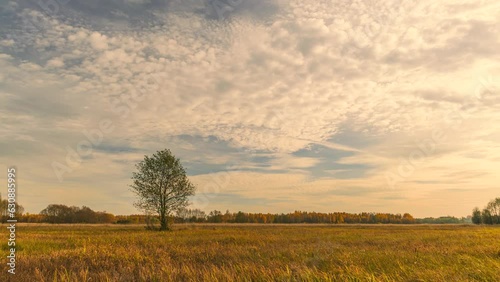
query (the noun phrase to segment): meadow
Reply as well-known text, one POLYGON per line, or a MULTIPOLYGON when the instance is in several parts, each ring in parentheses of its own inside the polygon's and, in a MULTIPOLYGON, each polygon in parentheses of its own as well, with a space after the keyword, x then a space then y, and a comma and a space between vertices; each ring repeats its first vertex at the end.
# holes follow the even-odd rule
MULTIPOLYGON (((148 231, 138 225, 76 225, 20 224, 17 231, 17 243, 18 261, 15 275, 8 274, 5 269, 0 276, 0 281, 204 281, 500 281, 500 228, 468 225, 314 225, 204 224, 177 224, 171 232, 148 231)), ((2 244, 2 253, 7 254, 7 244, 2 244)))

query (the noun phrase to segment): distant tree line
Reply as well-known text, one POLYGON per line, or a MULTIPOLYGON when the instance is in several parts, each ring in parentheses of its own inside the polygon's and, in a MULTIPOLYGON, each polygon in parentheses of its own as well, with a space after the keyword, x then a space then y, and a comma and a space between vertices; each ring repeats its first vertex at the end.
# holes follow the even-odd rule
MULTIPOLYGON (((475 223, 496 224, 500 223, 500 197, 495 200, 490 202, 482 212, 476 208, 472 217, 462 218, 451 217, 427 218, 415 218, 408 213, 403 214, 379 213, 352 213, 338 212, 328 213, 297 211, 290 213, 260 213, 232 212, 227 210, 224 214, 216 209, 206 214, 203 210, 180 208, 170 220, 176 223, 283 223, 287 224, 300 223, 349 224, 454 224, 475 223)), ((17 216, 18 222, 43 223, 96 223, 119 224, 145 224, 152 218, 142 214, 130 215, 115 215, 106 212, 94 211, 90 208, 85 206, 80 207, 57 204, 50 204, 38 214, 22 214, 22 206, 17 216)), ((7 219, 5 210, 2 206, 2 214, 4 221, 7 219)))
POLYGON ((472 216, 472 222, 475 224, 500 224, 500 198, 495 198, 497 199, 492 200, 481 210, 477 207, 473 209, 472 216))
POLYGON ((331 224, 354 223, 362 223, 373 224, 378 223, 409 224, 416 223, 415 219, 408 213, 403 214, 375 213, 347 213, 343 212, 327 213, 296 211, 292 213, 270 214, 272 213, 248 213, 242 212, 232 213, 228 211, 224 213, 217 210, 211 211, 207 216, 203 211, 197 210, 184 209, 178 212, 176 216, 175 221, 179 223, 186 222, 228 223, 327 223, 331 224))
POLYGON ((415 223, 422 224, 468 224, 472 223, 471 218, 471 216, 458 218, 457 217, 447 216, 443 216, 445 217, 432 218, 434 217, 419 218, 415 219, 415 223))
MULTIPOLYGON (((407 224, 418 223, 409 213, 402 214, 378 213, 347 213, 343 212, 327 213, 296 211, 292 213, 283 213, 279 214, 265 213, 225 212, 214 210, 207 215, 204 211, 197 209, 179 209, 171 220, 176 223, 327 223, 331 224, 354 223, 364 223, 369 224, 380 223, 407 224)), ((45 223, 106 223, 129 224, 142 224, 148 222, 148 216, 144 215, 115 215, 105 212, 94 211, 90 208, 85 206, 81 207, 72 206, 68 206, 60 204, 51 204, 44 209, 38 214, 23 214, 18 217, 18 222, 45 223)))
POLYGON ((94 211, 90 208, 85 206, 80 207, 72 206, 68 206, 60 204, 51 204, 44 209, 38 214, 29 214, 29 213, 21 215, 18 219, 19 222, 44 223, 116 223, 115 215, 105 212, 94 211))

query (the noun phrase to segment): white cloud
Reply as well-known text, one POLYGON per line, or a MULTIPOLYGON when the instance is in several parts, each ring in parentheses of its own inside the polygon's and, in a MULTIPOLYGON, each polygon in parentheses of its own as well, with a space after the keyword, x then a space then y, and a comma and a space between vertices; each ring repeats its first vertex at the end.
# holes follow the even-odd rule
MULTIPOLYGON (((199 4, 173 1, 165 11, 146 14, 163 23, 147 26, 145 17, 133 27, 110 21, 110 25, 121 29, 98 30, 82 19, 59 20, 66 12, 51 17, 30 9, 23 10, 20 15, 36 23, 37 31, 9 31, 9 38, 1 41, 2 87, 4 105, 20 102, 31 110, 21 113, 0 113, 5 135, 44 144, 46 161, 65 158, 64 143, 75 147, 84 128, 93 128, 101 119, 110 118, 116 125, 116 130, 106 136, 106 140, 126 140, 128 145, 154 151, 165 137, 180 135, 214 136, 240 151, 246 149, 265 151, 273 158, 268 169, 295 169, 291 174, 269 179, 269 186, 259 182, 252 186, 270 187, 283 180, 283 187, 299 184, 321 190, 331 184, 309 179, 308 169, 318 164, 318 159, 294 157, 291 153, 313 144, 321 144, 331 149, 353 153, 337 161, 341 165, 367 165, 366 174, 355 180, 330 180, 340 185, 370 189, 385 187, 384 172, 392 169, 414 149, 414 143, 428 137, 433 128, 446 128, 446 117, 459 110, 467 120, 462 131, 452 131, 449 138, 414 176, 402 182, 402 189, 409 189, 418 181, 448 181, 444 175, 469 169, 466 164, 479 167, 488 177, 470 175, 471 182, 459 184, 465 187, 475 182, 486 190, 494 186, 490 168, 498 168, 497 126, 499 101, 496 87, 490 87, 477 99, 476 90, 484 77, 499 77, 498 1, 440 1, 401 2, 397 1, 346 1, 337 2, 321 1, 274 1, 261 11, 256 4, 244 4, 225 20, 216 20, 199 11, 199 4), (362 136, 378 136, 377 142, 359 148, 354 145, 328 141, 333 137, 342 135, 345 128, 362 136), (40 127, 62 135, 63 143, 37 132, 40 127), (9 114, 30 121, 17 127, 9 114), (464 153, 479 154, 484 157, 473 160, 463 157, 464 153), (143 101, 134 103, 133 97, 145 93, 143 101), (463 142, 467 135, 475 142, 463 142)), ((145 15, 138 10, 145 1, 133 0, 119 12, 126 16, 145 15)), ((83 178, 92 176, 95 172, 89 164, 78 168, 83 178)), ((107 154, 101 154, 103 167, 112 162, 107 154)), ((242 167, 257 169, 254 163, 241 161, 242 167)), ((260 175, 242 175, 243 179, 267 177, 260 175)), ((243 182, 234 185, 253 191, 243 182)), ((220 163, 224 158, 218 159, 208 163, 220 163)), ((271 199, 276 194, 265 194, 271 199)), ((30 163, 28 158, 19 161, 30 163)))
POLYGON ((60 58, 56 58, 49 60, 47 63, 47 67, 52 68, 60 68, 64 66, 64 60, 60 58))
POLYGON ((93 48, 97 50, 104 50, 108 48, 107 39, 107 37, 106 36, 101 34, 98 32, 94 32, 89 36, 89 40, 92 47, 93 48))

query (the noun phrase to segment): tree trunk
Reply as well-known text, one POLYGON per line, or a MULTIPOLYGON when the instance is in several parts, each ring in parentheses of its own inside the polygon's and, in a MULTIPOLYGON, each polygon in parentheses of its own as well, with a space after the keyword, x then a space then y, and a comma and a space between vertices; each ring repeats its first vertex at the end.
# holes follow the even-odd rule
POLYGON ((160 231, 165 231, 170 230, 168 223, 168 218, 165 214, 161 214, 160 217, 160 231))

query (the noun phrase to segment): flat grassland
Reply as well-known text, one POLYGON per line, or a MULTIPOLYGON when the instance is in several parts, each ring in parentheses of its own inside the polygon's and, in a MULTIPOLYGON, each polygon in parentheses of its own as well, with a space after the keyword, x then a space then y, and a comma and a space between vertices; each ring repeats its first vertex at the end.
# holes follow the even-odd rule
MULTIPOLYGON (((219 225, 176 225, 173 232, 146 231, 143 226, 95 225, 28 225, 17 226, 17 262, 15 275, 8 274, 6 263, 0 277, 0 281, 223 281, 500 281, 500 228, 468 225, 242 225, 235 224, 219 225)), ((3 261, 8 253, 7 244, 2 243, 3 261)))

